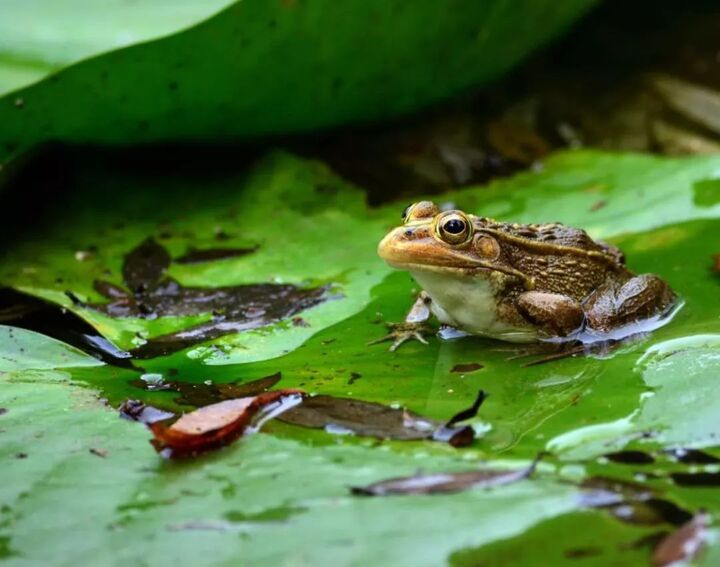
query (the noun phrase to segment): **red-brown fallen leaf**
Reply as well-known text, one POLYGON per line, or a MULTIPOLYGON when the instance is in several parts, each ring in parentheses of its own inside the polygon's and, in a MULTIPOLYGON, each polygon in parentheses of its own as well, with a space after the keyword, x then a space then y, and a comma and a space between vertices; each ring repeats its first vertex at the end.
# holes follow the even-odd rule
POLYGON ((540 453, 527 468, 512 470, 477 470, 454 473, 438 473, 394 478, 379 482, 363 487, 351 487, 352 493, 357 495, 372 496, 407 495, 414 494, 436 494, 457 492, 473 488, 488 488, 513 483, 529 477, 534 471, 540 459, 544 454, 540 453))
POLYGON ((304 393, 298 390, 287 389, 264 393, 254 397, 229 400, 203 407, 185 415, 169 426, 164 422, 158 422, 148 425, 155 438, 151 442, 160 455, 170 458, 179 458, 190 457, 226 446, 241 437, 250 427, 259 428, 264 422, 297 405, 302 401, 304 393))
POLYGON ((654 550, 652 558, 653 566, 662 567, 679 562, 693 559, 698 553, 703 545, 707 534, 706 527, 709 520, 708 515, 702 511, 675 531, 663 539, 654 550))
POLYGON ((711 269, 714 273, 719 274, 720 274, 720 254, 714 254, 712 257, 712 262, 711 269))

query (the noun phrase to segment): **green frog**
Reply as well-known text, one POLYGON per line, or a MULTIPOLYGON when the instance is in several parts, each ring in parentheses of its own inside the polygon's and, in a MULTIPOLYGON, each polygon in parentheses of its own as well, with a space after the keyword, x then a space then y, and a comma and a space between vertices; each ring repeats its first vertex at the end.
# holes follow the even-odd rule
POLYGON ((391 332, 377 341, 393 340, 392 351, 411 338, 426 343, 424 336, 429 330, 427 322, 434 314, 440 323, 467 333, 518 343, 560 340, 619 338, 633 333, 631 329, 638 321, 663 319, 676 303, 676 294, 662 278, 654 274, 636 275, 626 267, 623 253, 616 247, 592 238, 583 230, 558 223, 540 224, 507 223, 454 210, 442 210, 429 200, 410 205, 403 213, 403 224, 389 232, 378 246, 378 254, 392 267, 410 272, 423 290, 403 323, 390 324, 391 332))

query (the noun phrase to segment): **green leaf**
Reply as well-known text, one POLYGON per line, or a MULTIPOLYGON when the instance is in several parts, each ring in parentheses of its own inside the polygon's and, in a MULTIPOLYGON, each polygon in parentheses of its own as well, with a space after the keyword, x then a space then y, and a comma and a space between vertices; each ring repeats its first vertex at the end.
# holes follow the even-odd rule
POLYGON ((126 30, 139 42, 201 20, 227 2, 217 0, 194 7, 160 0, 138 4, 116 2, 112 12, 76 0, 74 10, 63 3, 36 0, 3 5, 2 19, 11 30, 0 45, 5 64, 0 66, 0 84, 12 89, 47 72, 50 66, 66 64, 80 56, 99 55, 70 66, 32 86, 10 92, 0 99, 0 166, 13 150, 23 150, 45 140, 105 143, 128 143, 192 139, 221 139, 319 128, 360 120, 373 120, 408 112, 494 78, 517 63, 528 52, 551 39, 594 4, 595 0, 580 0, 561 4, 548 0, 534 0, 519 7, 503 0, 438 2, 418 0, 410 6, 404 1, 328 0, 243 0, 185 32, 100 55, 115 45, 127 43, 126 30), (57 50, 51 38, 38 39, 40 31, 52 34, 63 47, 57 50), (32 19, 31 27, 17 24, 32 19), (41 30, 34 35, 27 28, 41 30))
POLYGON ((73 367, 86 367, 103 366, 102 362, 89 356, 77 349, 35 332, 0 324, 0 343, 3 347, 0 351, 0 373, 28 369, 47 369, 73 367))
MULTIPOLYGON (((720 400, 720 321, 717 310, 718 275, 709 269, 717 247, 720 211, 710 193, 720 167, 720 158, 666 159, 573 151, 547 160, 542 171, 437 197, 474 212, 515 220, 559 220, 584 227, 622 247, 633 271, 660 273, 685 302, 670 324, 608 352, 525 367, 516 346, 475 338, 405 345, 395 353, 367 343, 384 333, 383 321, 399 321, 412 301, 415 285, 407 274, 391 272, 375 256, 376 241, 397 221, 402 204, 368 208, 361 192, 319 165, 284 154, 269 155, 248 177, 231 175, 203 183, 171 176, 150 180, 98 165, 85 171, 54 222, 13 247, 1 261, 3 279, 41 297, 60 302, 128 348, 136 331, 150 336, 197 323, 196 319, 115 319, 71 303, 64 291, 99 302, 91 284, 96 277, 120 284, 122 255, 151 235, 177 258, 191 248, 260 246, 253 254, 200 264, 172 264, 169 273, 185 286, 224 286, 278 279, 300 285, 332 284, 341 297, 300 313, 311 327, 283 324, 226 337, 168 357, 136 361, 138 368, 99 367, 19 370, 0 376, 0 443, 5 482, 0 487, 0 551, 12 562, 93 564, 122 561, 188 564, 308 564, 369 563, 401 565, 473 564, 495 557, 574 564, 584 553, 588 562, 632 564, 649 560, 654 535, 673 529, 663 518, 637 517, 643 526, 624 524, 604 510, 585 510, 576 484, 598 475, 633 482, 653 491, 663 510, 720 512, 716 488, 683 486, 672 481, 671 472, 715 474, 718 465, 678 463, 664 452, 674 447, 695 447, 717 457, 720 428, 715 409, 720 400), (442 420, 469 406, 480 388, 490 394, 472 424, 479 433, 477 442, 466 450, 429 442, 384 442, 271 422, 262 434, 249 437, 220 452, 192 462, 167 464, 155 455, 144 426, 122 420, 96 400, 99 395, 114 406, 131 397, 173 411, 186 411, 176 392, 144 389, 138 376, 148 372, 186 383, 249 381, 281 372, 277 386, 389 404, 442 420), (365 499, 351 496, 347 489, 413 473, 521 468, 545 448, 553 451, 532 478, 509 486, 447 495, 365 499), (643 451, 653 464, 623 464, 602 456, 625 449, 643 451), (474 364, 473 372, 452 371, 458 364, 474 364), (100 194, 114 206, 97 208, 100 194), (591 532, 570 530, 581 521, 591 532), (526 558, 526 549, 543 550, 526 558)), ((717 557, 717 544, 711 542, 702 562, 717 557)), ((0 354, 11 346, 0 340, 0 354)))
POLYGON ((3 3, 0 21, 0 93, 4 94, 35 82, 60 69, 89 57, 177 32, 206 18, 231 3, 231 0, 207 0, 203 2, 158 0, 148 2, 106 1, 100 4, 83 0, 60 0, 52 2, 45 0, 7 0, 3 3))
POLYGON ((400 565, 438 565, 455 549, 515 535, 539 520, 576 508, 572 487, 545 480, 515 484, 496 491, 476 491, 448 496, 371 499, 351 497, 347 485, 364 484, 392 475, 412 473, 420 465, 430 470, 465 469, 469 464, 460 456, 426 460, 421 450, 401 456, 369 446, 338 446, 321 449, 300 442, 259 434, 243 440, 214 457, 187 463, 162 463, 147 442, 148 435, 142 425, 118 419, 114 412, 100 406, 90 392, 39 382, 29 384, 0 378, 0 405, 8 410, 0 418, 0 423, 7 433, 0 436, 0 447, 5 481, 0 487, 0 537, 4 538, 3 554, 9 565, 26 563, 115 565, 119 562, 186 565, 219 565, 225 562, 270 565, 287 562, 322 564, 353 561, 400 565), (43 533, 43 545, 37 545, 37 534, 43 533))

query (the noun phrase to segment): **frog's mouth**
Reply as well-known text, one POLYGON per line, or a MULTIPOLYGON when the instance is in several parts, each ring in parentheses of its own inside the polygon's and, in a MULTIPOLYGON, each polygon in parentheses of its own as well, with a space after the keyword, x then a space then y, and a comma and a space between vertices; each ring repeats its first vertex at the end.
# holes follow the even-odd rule
POLYGON ((392 267, 398 269, 412 271, 425 271, 442 272, 455 271, 460 273, 478 269, 489 270, 494 269, 491 265, 467 256, 463 251, 444 247, 440 248, 434 239, 428 239, 424 241, 415 240, 410 242, 405 242, 397 238, 394 232, 390 232, 378 245, 378 255, 392 267))
POLYGON ((387 264, 396 269, 414 272, 452 273, 460 276, 486 278, 491 277, 491 274, 501 274, 519 279, 528 289, 532 288, 532 282, 522 273, 509 266, 499 265, 470 256, 462 250, 447 247, 439 248, 436 242, 424 242, 416 241, 408 242, 398 241, 393 231, 380 242, 378 249, 378 254, 387 264))

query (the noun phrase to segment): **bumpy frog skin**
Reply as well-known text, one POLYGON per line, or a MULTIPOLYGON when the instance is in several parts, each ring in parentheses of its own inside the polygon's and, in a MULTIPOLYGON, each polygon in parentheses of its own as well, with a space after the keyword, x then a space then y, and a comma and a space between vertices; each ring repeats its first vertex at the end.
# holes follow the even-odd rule
POLYGON ((626 266, 620 250, 601 241, 592 240, 583 230, 558 224, 512 224, 466 214, 459 210, 441 211, 433 202, 423 201, 408 207, 403 214, 403 224, 390 232, 379 244, 378 253, 389 264, 398 269, 409 271, 424 290, 404 323, 393 325, 393 332, 382 340, 394 340, 392 351, 409 337, 423 341, 422 332, 431 312, 442 323, 471 334, 520 343, 559 338, 573 339, 581 335, 608 336, 616 330, 640 321, 665 314, 672 308, 676 296, 664 280, 653 274, 634 275, 626 266))

